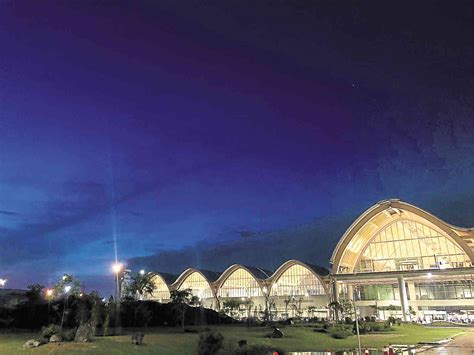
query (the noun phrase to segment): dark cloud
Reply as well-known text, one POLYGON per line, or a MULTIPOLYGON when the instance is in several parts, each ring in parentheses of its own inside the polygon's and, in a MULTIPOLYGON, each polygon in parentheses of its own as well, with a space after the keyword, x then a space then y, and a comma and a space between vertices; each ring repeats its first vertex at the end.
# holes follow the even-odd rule
POLYGON ((14 215, 19 215, 19 213, 11 211, 1 210, 0 209, 0 214, 9 215, 16 216, 14 215))

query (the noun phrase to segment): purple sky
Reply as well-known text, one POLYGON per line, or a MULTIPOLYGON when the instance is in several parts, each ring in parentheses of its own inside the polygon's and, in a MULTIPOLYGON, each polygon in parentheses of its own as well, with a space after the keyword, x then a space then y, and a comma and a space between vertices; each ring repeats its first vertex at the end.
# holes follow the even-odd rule
POLYGON ((34 281, 49 285, 67 271, 82 279, 88 288, 110 294, 113 280, 110 271, 116 237, 119 258, 131 266, 177 273, 192 265, 219 271, 235 261, 273 269, 287 259, 295 258, 328 267, 328 258, 339 237, 357 215, 380 199, 398 197, 426 209, 455 224, 473 226, 474 198, 474 70, 473 5, 469 2, 384 3, 348 4, 343 8, 327 1, 305 7, 289 2, 260 3, 233 1, 56 2, 2 1, 0 5, 0 275, 7 278, 9 287, 22 287, 34 281))

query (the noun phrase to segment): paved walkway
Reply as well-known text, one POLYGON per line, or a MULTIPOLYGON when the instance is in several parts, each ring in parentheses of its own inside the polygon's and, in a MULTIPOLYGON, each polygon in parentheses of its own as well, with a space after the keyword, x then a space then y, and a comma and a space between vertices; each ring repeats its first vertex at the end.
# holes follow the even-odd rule
POLYGON ((474 355, 474 332, 470 332, 463 335, 457 337, 446 345, 428 350, 422 353, 428 355, 474 355))

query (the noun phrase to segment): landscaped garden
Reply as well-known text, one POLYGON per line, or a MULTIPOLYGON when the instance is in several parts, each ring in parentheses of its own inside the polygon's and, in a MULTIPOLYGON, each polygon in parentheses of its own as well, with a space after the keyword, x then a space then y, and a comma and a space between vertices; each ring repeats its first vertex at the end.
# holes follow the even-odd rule
MULTIPOLYGON (((224 302, 221 312, 204 308, 190 290, 174 290, 171 295, 171 302, 163 303, 141 300, 140 295, 152 291, 148 277, 137 275, 132 284, 132 294, 138 296, 125 298, 117 302, 112 298, 103 300, 95 291, 87 294, 81 290, 79 281, 70 275, 65 275, 53 289, 45 289, 39 285, 30 285, 23 300, 14 305, 0 307, 0 322, 3 332, 0 336, 0 354, 13 354, 27 352, 42 354, 51 353, 138 354, 194 354, 211 355, 216 354, 255 355, 273 352, 340 350, 355 349, 358 344, 355 323, 351 318, 353 311, 348 304, 334 302, 327 306, 334 312, 336 321, 314 317, 310 319, 300 317, 276 320, 272 312, 263 311, 260 316, 239 321, 231 317, 234 302, 224 302)), ((387 322, 376 322, 374 317, 359 318, 358 326, 363 347, 380 349, 390 343, 409 345, 434 341, 468 332, 471 328, 433 327, 403 323, 391 316, 387 322)))
MULTIPOLYGON (((13 354, 27 352, 40 354, 51 353, 79 353, 116 354, 197 354, 200 334, 207 334, 207 327, 199 327, 193 326, 188 329, 198 331, 197 333, 183 332, 178 328, 172 328, 164 327, 134 330, 130 329, 123 330, 127 335, 101 337, 95 337, 92 342, 84 343, 67 342, 61 343, 51 343, 29 350, 23 350, 22 346, 26 340, 37 337, 38 333, 13 333, 0 335, 0 354, 13 354), (131 345, 131 335, 137 331, 145 334, 143 346, 131 345)), ((343 339, 336 339, 325 333, 315 332, 313 327, 294 325, 279 328, 284 332, 284 338, 278 339, 267 338, 267 334, 271 332, 272 328, 262 327, 249 327, 242 325, 222 325, 218 326, 209 326, 210 331, 221 333, 224 337, 223 354, 230 354, 238 348, 238 341, 246 339, 248 346, 259 344, 272 346, 287 351, 305 351, 353 349, 357 347, 357 337, 353 336, 343 339)), ((396 344, 415 344, 420 341, 434 341, 449 337, 468 331, 470 329, 450 328, 434 328, 411 324, 403 324, 399 326, 394 326, 394 330, 387 333, 373 333, 361 335, 362 347, 381 348, 389 343, 396 344)))

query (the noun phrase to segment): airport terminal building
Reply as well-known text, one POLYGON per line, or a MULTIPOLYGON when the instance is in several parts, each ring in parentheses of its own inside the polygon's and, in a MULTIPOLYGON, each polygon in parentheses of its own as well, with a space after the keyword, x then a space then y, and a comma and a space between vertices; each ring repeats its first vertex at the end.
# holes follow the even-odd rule
MULTIPOLYGON (((330 317, 328 303, 350 301, 355 303, 362 316, 375 316, 381 320, 393 315, 404 320, 423 320, 429 322, 436 319, 474 319, 474 267, 474 230, 451 225, 415 206, 399 200, 384 200, 374 205, 359 216, 346 231, 335 247, 330 262, 332 266, 330 270, 303 261, 291 260, 284 263, 274 272, 254 267, 236 264, 229 267, 221 273, 189 268, 178 277, 156 272, 152 273, 156 289, 149 299, 168 303, 171 290, 188 288, 200 299, 203 306, 220 310, 227 299, 241 300, 242 305, 238 312, 240 317, 257 316, 265 309, 270 310, 276 319, 295 316, 310 317, 330 317)), ((317 264, 326 264, 324 260, 317 260, 317 264)))

